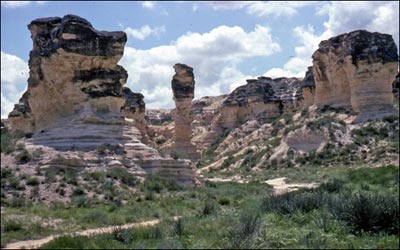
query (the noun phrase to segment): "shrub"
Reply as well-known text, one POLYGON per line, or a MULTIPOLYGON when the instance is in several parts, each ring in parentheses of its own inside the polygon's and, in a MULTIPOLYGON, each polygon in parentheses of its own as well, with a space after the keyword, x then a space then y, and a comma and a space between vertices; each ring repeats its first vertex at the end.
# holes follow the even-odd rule
POLYGON ((268 212, 274 212, 280 214, 292 214, 297 211, 299 211, 303 213, 307 213, 313 210, 321 208, 326 202, 328 198, 325 192, 320 192, 315 190, 306 192, 307 191, 299 191, 291 192, 280 195, 268 195, 262 202, 261 206, 263 211, 268 212))
POLYGON ((241 213, 239 219, 240 220, 228 229, 228 239, 227 243, 225 247, 229 249, 247 249, 256 248, 253 241, 254 237, 260 235, 260 229, 261 219, 259 214, 255 211, 246 211, 246 210, 241 213))
POLYGON ((122 167, 114 167, 107 170, 106 176, 110 178, 119 179, 121 182, 130 186, 132 186, 136 185, 136 176, 133 174, 127 171, 127 169, 122 167))
POLYGON ((30 162, 32 160, 32 156, 31 155, 26 149, 22 149, 22 151, 15 156, 16 163, 19 164, 24 164, 30 162))
POLYGON ((362 232, 375 233, 382 231, 384 231, 390 234, 399 234, 399 200, 396 195, 380 194, 360 192, 353 195, 347 194, 340 194, 330 202, 330 209, 335 218, 344 222, 351 228, 351 233, 358 234, 362 232))
POLYGON ((217 207, 216 203, 213 199, 209 198, 207 198, 204 202, 203 206, 201 210, 201 216, 207 216, 213 214, 217 212, 217 207))
POLYGON ((1 171, 1 179, 6 178, 7 178, 13 175, 13 173, 12 169, 5 167, 7 168, 2 168, 1 171))
POLYGON ((184 228, 184 222, 182 218, 179 218, 179 219, 173 222, 173 231, 174 235, 179 236, 183 236, 185 231, 184 228))
POLYGON ((110 223, 110 221, 107 213, 103 211, 99 210, 93 210, 81 216, 80 221, 86 223, 102 225, 106 225, 110 223))
POLYGON ((1 135, 1 143, 0 152, 8 154, 15 150, 15 145, 16 141, 24 136, 24 133, 20 131, 16 132, 11 132, 7 131, 3 132, 2 130, 1 135))
POLYGON ((31 186, 35 186, 39 185, 40 182, 39 182, 38 178, 34 177, 33 178, 29 178, 26 182, 27 185, 31 186))
POLYGON ((182 189, 182 188, 176 181, 172 179, 164 178, 158 175, 148 175, 146 179, 142 186, 145 190, 152 191, 159 193, 163 190, 173 191, 177 191, 182 189))
POLYGON ((337 178, 334 178, 330 179, 326 182, 321 184, 318 188, 318 190, 330 192, 328 193, 335 193, 340 192, 343 188, 343 187, 346 182, 345 180, 337 178))
POLYGON ((221 205, 229 205, 230 203, 230 199, 226 197, 221 197, 218 199, 218 203, 221 205))
POLYGON ((84 249, 86 245, 90 238, 85 236, 60 236, 51 241, 50 242, 45 244, 40 247, 42 249, 84 249))
POLYGON ((17 222, 14 220, 8 220, 10 221, 5 221, 4 226, 3 224, 4 228, 4 231, 7 232, 13 232, 22 230, 22 225, 18 222, 17 222))

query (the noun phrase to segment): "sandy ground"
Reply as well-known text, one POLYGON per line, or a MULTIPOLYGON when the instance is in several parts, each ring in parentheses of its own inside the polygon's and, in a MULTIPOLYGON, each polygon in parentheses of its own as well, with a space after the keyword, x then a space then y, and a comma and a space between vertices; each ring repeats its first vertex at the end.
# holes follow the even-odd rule
MULTIPOLYGON (((314 188, 318 186, 320 184, 316 183, 286 183, 287 179, 286 177, 281 177, 279 178, 271 179, 264 182, 266 183, 272 186, 273 186, 273 192, 278 195, 297 190, 300 188, 314 188)), ((216 177, 210 178, 206 178, 204 179, 213 182, 232 182, 243 183, 248 183, 248 180, 242 179, 241 178, 241 177, 237 175, 230 178, 222 178, 216 177)))
POLYGON ((265 183, 266 183, 273 186, 274 189, 273 192, 278 195, 297 190, 300 188, 308 188, 308 189, 317 187, 320 184, 316 183, 292 183, 288 184, 286 183, 287 179, 286 177, 279 177, 281 178, 277 178, 265 181, 265 183))
MULTIPOLYGON (((132 223, 127 224, 118 226, 113 226, 98 228, 75 232, 49 236, 41 239, 36 240, 32 240, 22 241, 11 243, 6 245, 4 249, 24 249, 22 248, 28 249, 37 248, 50 241, 58 237, 67 235, 80 236, 92 236, 100 234, 109 233, 113 232, 114 230, 121 229, 126 229, 134 227, 146 227, 156 225, 162 221, 158 219, 154 219, 156 220, 151 220, 142 222, 132 223)), ((176 216, 171 219, 176 220, 181 216, 176 216)))

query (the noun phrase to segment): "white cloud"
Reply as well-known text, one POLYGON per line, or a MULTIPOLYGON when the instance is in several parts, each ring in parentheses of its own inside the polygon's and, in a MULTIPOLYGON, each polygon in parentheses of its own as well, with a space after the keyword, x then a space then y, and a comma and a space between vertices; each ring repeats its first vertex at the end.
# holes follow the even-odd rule
POLYGON ((192 10, 195 11, 199 8, 200 5, 210 6, 214 10, 234 10, 245 9, 247 13, 260 17, 274 16, 277 17, 289 17, 297 14, 297 9, 316 4, 316 1, 200 1, 193 4, 192 10))
POLYGON ((129 27, 124 30, 127 34, 127 35, 139 40, 143 40, 148 37, 152 35, 159 36, 163 33, 165 33, 166 30, 164 26, 155 27, 151 28, 149 25, 145 25, 138 29, 134 29, 129 27))
POLYGON ((7 117, 9 112, 13 109, 14 104, 18 103, 19 99, 22 95, 22 93, 26 90, 27 84, 27 80, 29 73, 28 64, 24 61, 18 57, 10 54, 5 53, 1 50, 1 117, 7 117))
POLYGON ((41 5, 47 2, 48 1, 1 1, 1 5, 2 7, 11 8, 15 8, 24 7, 30 5, 31 3, 35 3, 39 5, 41 5))
POLYGON ((206 1, 205 2, 201 2, 203 3, 210 6, 212 9, 217 10, 232 10, 241 9, 252 3, 251 1, 209 1, 211 2, 206 1))
POLYGON ((316 15, 327 15, 328 19, 324 24, 325 29, 321 34, 316 34, 314 30, 311 26, 306 27, 300 26, 294 28, 294 35, 300 42, 299 46, 295 47, 295 56, 290 59, 282 68, 274 68, 267 71, 264 75, 272 77, 285 76, 289 76, 304 77, 304 73, 308 66, 312 66, 312 61, 311 57, 314 51, 318 48, 318 44, 322 41, 334 36, 360 29, 365 29, 371 32, 387 33, 392 35, 399 49, 399 2, 385 2, 381 1, 373 2, 337 2, 333 2, 325 3, 317 9, 316 15))
POLYGON ((147 107, 152 108, 170 108, 174 107, 172 96, 171 83, 172 76, 174 75, 173 65, 176 63, 184 63, 194 68, 195 79, 196 83, 195 92, 195 97, 198 98, 207 95, 213 96, 228 93, 239 85, 245 84, 244 80, 250 77, 237 70, 237 64, 246 59, 261 56, 268 56, 278 52, 282 49, 272 36, 268 27, 258 25, 251 31, 247 32, 240 27, 219 26, 206 33, 188 33, 180 37, 169 45, 160 46, 146 50, 141 50, 130 47, 126 47, 121 63, 128 71, 129 76, 127 86, 133 90, 144 94, 147 107))
POLYGON ((249 14, 253 14, 259 17, 275 16, 280 17, 289 17, 297 14, 297 9, 316 4, 316 2, 310 1, 267 1, 269 2, 261 1, 257 1, 247 5, 247 11, 249 14))
POLYGON ((141 3, 144 8, 153 9, 155 5, 155 2, 153 1, 142 1, 141 3))

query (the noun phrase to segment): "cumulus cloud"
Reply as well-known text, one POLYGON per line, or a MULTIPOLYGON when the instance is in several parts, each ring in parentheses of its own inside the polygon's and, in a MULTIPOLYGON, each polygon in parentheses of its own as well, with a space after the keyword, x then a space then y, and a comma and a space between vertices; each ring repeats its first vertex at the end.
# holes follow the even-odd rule
POLYGON ((324 24, 325 30, 318 35, 311 26, 306 27, 302 26, 295 27, 292 34, 297 38, 300 43, 295 49, 295 56, 290 59, 282 68, 274 68, 267 71, 264 75, 272 77, 293 76, 298 77, 304 77, 304 73, 308 66, 312 65, 312 61, 311 57, 313 52, 318 48, 318 45, 321 41, 337 35, 359 29, 365 29, 371 32, 387 33, 392 35, 399 48, 399 2, 385 2, 381 1, 375 2, 329 2, 317 7, 316 15, 327 15, 328 19, 324 24))
POLYGON ((18 103, 19 99, 22 95, 22 94, 26 89, 27 84, 27 80, 29 73, 28 65, 25 61, 18 57, 10 54, 5 53, 1 50, 1 117, 3 118, 8 116, 8 114, 12 109, 15 103, 18 103))
POLYGON ((152 108, 169 108, 173 107, 172 92, 170 86, 171 79, 174 73, 173 66, 176 63, 184 63, 194 68, 195 79, 196 83, 195 93, 196 99, 206 95, 219 95, 229 92, 239 85, 244 84, 244 80, 251 77, 242 73, 237 69, 237 65, 245 59, 261 56, 269 56, 282 50, 279 45, 272 36, 268 27, 258 25, 251 31, 247 32, 240 27, 236 26, 231 27, 225 26, 219 26, 206 33, 188 33, 180 37, 169 45, 160 46, 145 50, 141 50, 130 47, 126 47, 121 63, 128 71, 129 76, 127 85, 133 90, 144 94, 147 107, 152 108))
POLYGON ((39 5, 46 3, 46 1, 1 1, 1 5, 2 7, 11 8, 15 8, 24 7, 29 5, 33 3, 35 3, 39 5))
POLYGON ((153 1, 142 1, 141 3, 144 8, 153 9, 155 5, 155 2, 153 1))
POLYGON ((124 30, 127 34, 129 36, 139 40, 143 40, 148 37, 152 35, 156 36, 160 36, 163 32, 164 34, 166 30, 164 26, 155 27, 151 28, 149 25, 145 25, 138 29, 134 29, 129 27, 124 30))

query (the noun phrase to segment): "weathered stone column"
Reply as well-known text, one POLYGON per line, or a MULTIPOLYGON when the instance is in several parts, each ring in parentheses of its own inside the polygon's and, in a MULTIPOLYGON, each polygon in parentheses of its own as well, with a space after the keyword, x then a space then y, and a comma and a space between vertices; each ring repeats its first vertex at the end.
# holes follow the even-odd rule
POLYGON ((191 103, 194 97, 194 91, 195 83, 194 79, 193 68, 190 67, 184 64, 175 64, 174 66, 175 74, 171 82, 173 91, 173 98, 175 102, 176 108, 175 112, 173 114, 175 125, 175 142, 173 148, 176 152, 182 154, 181 157, 185 157, 186 156, 191 159, 197 158, 196 148, 191 142, 191 123, 193 119, 191 112, 191 103))

